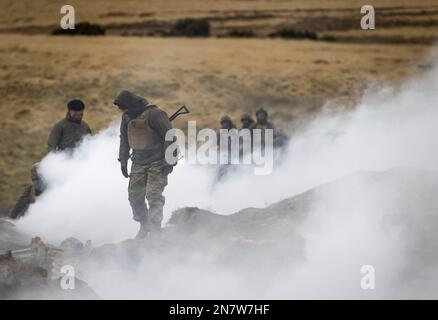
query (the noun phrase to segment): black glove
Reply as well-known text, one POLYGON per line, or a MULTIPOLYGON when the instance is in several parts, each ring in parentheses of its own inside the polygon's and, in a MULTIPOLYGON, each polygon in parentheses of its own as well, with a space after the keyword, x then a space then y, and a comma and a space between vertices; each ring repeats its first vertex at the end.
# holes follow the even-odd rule
POLYGON ((162 174, 167 176, 169 174, 173 171, 173 166, 174 165, 164 164, 161 170, 161 172, 162 174))
POLYGON ((127 163, 121 163, 121 169, 122 173, 125 178, 129 178, 131 176, 128 174, 127 163))

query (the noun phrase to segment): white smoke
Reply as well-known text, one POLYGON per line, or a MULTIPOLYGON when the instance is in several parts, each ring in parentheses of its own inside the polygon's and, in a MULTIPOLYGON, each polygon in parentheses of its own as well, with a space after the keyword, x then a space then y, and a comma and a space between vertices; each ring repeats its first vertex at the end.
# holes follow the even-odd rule
MULTIPOLYGON (((376 186, 362 177, 352 176, 338 184, 333 184, 321 192, 312 212, 298 231, 305 241, 306 262, 279 272, 270 285, 263 292, 250 290, 237 273, 226 271, 218 267, 213 271, 200 262, 210 257, 199 257, 179 268, 178 260, 173 267, 161 270, 166 276, 158 277, 166 283, 151 282, 145 287, 141 272, 132 274, 112 268, 89 277, 90 283, 103 297, 168 298, 218 297, 261 298, 372 298, 402 296, 436 296, 438 290, 418 291, 402 290, 395 284, 408 265, 403 223, 392 223, 392 218, 405 204, 399 191, 405 181, 394 180, 393 184, 376 186), (377 268, 376 291, 362 291, 359 286, 361 265, 371 264, 377 268), (108 281, 111 276, 125 283, 123 289, 108 281), (185 287, 198 284, 196 293, 189 293, 185 287)), ((358 171, 382 171, 400 167, 409 167, 433 170, 438 170, 438 67, 421 78, 413 79, 399 88, 386 87, 368 91, 355 109, 348 112, 335 112, 327 106, 310 124, 292 137, 285 160, 270 176, 254 176, 252 170, 234 172, 225 180, 215 184, 215 171, 211 168, 187 165, 181 162, 170 176, 166 191, 165 222, 173 210, 187 206, 195 206, 222 214, 230 214, 246 207, 262 207, 358 171)), ((128 201, 127 188, 128 180, 122 177, 117 159, 118 143, 117 123, 107 129, 85 140, 73 154, 50 154, 41 162, 41 172, 49 184, 49 188, 30 209, 26 216, 18 222, 19 229, 27 234, 38 235, 56 244, 70 236, 85 240, 91 239, 95 245, 132 238, 139 227, 133 221, 128 201)), ((424 198, 408 205, 418 208, 416 220, 429 219, 424 198)), ((407 182, 421 185, 425 180, 416 176, 407 182)))

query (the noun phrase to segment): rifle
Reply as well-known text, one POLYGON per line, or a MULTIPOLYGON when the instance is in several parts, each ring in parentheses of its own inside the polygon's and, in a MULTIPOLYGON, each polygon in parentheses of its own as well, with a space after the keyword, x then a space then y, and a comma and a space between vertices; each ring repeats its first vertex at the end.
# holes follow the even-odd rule
POLYGON ((186 106, 184 104, 183 106, 179 108, 176 112, 169 117, 169 121, 173 121, 174 119, 180 115, 186 114, 190 113, 190 112, 186 106))

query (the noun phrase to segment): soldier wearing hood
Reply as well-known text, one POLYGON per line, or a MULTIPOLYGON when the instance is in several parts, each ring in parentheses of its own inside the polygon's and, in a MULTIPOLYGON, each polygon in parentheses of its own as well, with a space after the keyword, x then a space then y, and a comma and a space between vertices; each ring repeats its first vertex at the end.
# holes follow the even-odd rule
POLYGON ((113 102, 123 113, 120 130, 120 139, 119 158, 122 173, 125 177, 130 179, 128 188, 129 200, 133 213, 134 220, 140 222, 140 230, 135 238, 145 238, 149 231, 158 231, 161 227, 165 198, 162 194, 167 184, 167 175, 172 172, 175 163, 167 163, 165 156, 165 150, 173 142, 165 140, 165 135, 172 127, 167 114, 156 105, 149 104, 147 100, 128 91, 122 91, 113 102), (132 150, 132 167, 128 175, 127 163, 130 156, 130 150, 132 150), (147 199, 148 205, 146 205, 145 198, 147 199))

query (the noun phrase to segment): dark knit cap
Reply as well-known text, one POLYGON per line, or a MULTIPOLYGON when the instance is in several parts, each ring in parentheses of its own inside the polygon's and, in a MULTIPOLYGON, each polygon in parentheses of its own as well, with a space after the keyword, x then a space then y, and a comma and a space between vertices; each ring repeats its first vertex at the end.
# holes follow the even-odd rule
POLYGON ((85 109, 85 105, 81 100, 75 99, 68 102, 67 106, 69 110, 80 111, 85 109))

